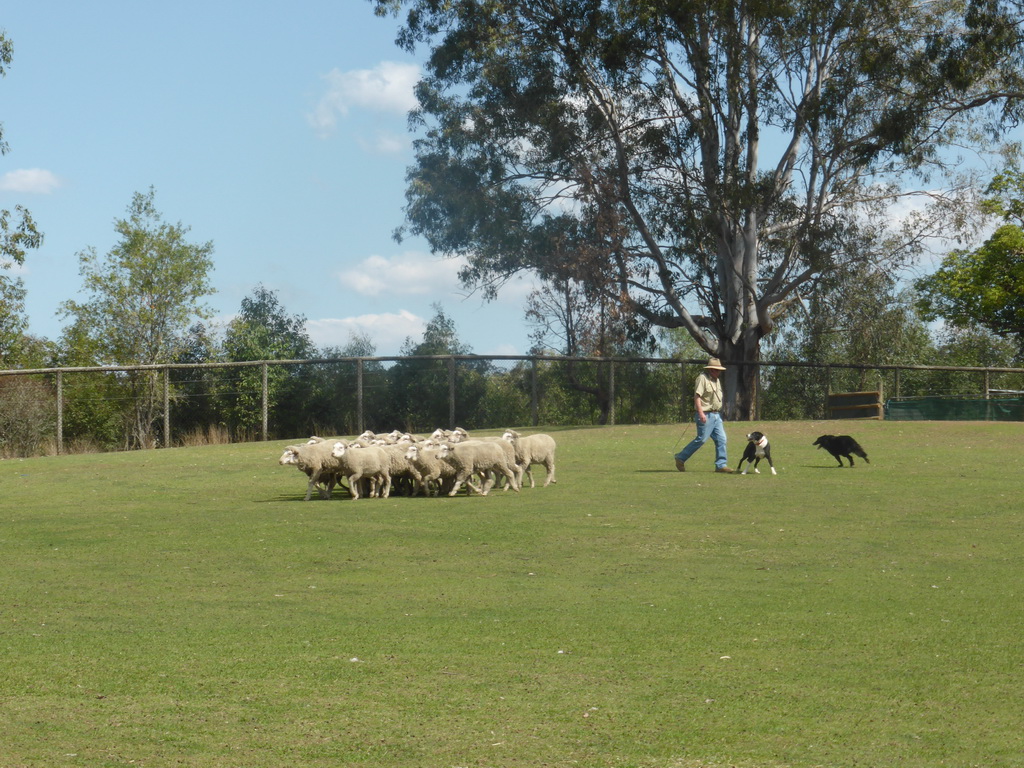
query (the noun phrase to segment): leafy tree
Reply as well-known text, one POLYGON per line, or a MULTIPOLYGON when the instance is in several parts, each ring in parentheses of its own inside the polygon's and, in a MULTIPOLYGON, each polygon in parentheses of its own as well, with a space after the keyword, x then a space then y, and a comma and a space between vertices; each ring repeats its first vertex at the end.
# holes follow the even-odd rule
POLYGON ((1014 338, 1020 348, 1024 351, 1024 174, 1018 168, 1010 168, 995 177, 988 189, 991 196, 982 204, 985 211, 1001 217, 1004 222, 976 250, 955 250, 946 255, 936 272, 917 281, 915 286, 923 293, 918 305, 929 319, 942 318, 958 329, 979 325, 998 335, 1014 338))
MULTIPOLYGON (((110 373, 65 373, 63 377, 64 407, 64 440, 72 452, 83 452, 93 450, 114 450, 125 447, 127 441, 125 437, 127 417, 125 403, 130 401, 130 383, 125 377, 110 373)), ((95 339, 91 336, 86 322, 81 319, 64 328, 56 347, 54 366, 61 367, 95 366, 98 358, 95 339)))
MULTIPOLYGON (((178 368, 170 370, 174 417, 171 424, 173 439, 179 441, 188 438, 214 439, 211 430, 220 426, 217 397, 218 385, 222 372, 216 369, 200 368, 178 368)), ((204 322, 197 322, 190 326, 183 338, 181 346, 173 362, 179 364, 197 364, 215 362, 218 357, 217 340, 204 322)))
MULTIPOLYGON (((0 456, 27 456, 45 452, 46 445, 53 442, 56 421, 55 394, 51 385, 40 377, 6 376, 0 378, 0 456)), ((49 367, 53 349, 48 341, 26 334, 27 323, 23 304, 25 291, 20 281, 0 280, 0 368, 42 368, 49 367)))
MULTIPOLYGON (((15 343, 22 337, 26 326, 23 301, 25 294, 22 281, 7 274, 7 270, 15 264, 23 264, 26 250, 39 247, 42 243, 43 236, 38 230, 30 213, 20 205, 15 207, 13 215, 9 209, 0 209, 0 367, 12 364, 15 343)), ((4 77, 13 57, 13 46, 9 38, 0 29, 0 77, 4 77)), ((7 154, 9 147, 4 138, 2 122, 0 124, 0 156, 7 154)))
POLYGON ((307 359, 313 355, 315 348, 306 330, 306 317, 300 314, 290 315, 280 302, 276 291, 267 288, 260 284, 253 289, 252 295, 242 299, 239 314, 228 324, 223 345, 227 359, 234 361, 289 359, 307 359))
MULTIPOLYGON (((559 353, 572 357, 642 356, 653 351, 653 338, 646 342, 634 338, 630 328, 630 318, 623 316, 621 304, 592 289, 585 283, 572 279, 555 279, 544 284, 529 295, 525 316, 532 329, 531 336, 536 351, 553 348, 559 353)), ((579 363, 571 359, 564 364, 565 385, 592 398, 599 411, 598 424, 608 424, 612 404, 611 365, 588 362, 579 363)), ((635 379, 630 381, 622 375, 625 371, 619 368, 615 390, 621 404, 637 404, 652 389, 641 381, 646 378, 643 367, 632 367, 629 372, 635 379)))
MULTIPOLYGON (((72 331, 64 337, 75 344, 78 355, 90 358, 93 365, 149 365, 172 362, 182 348, 185 331, 196 317, 204 317, 210 312, 202 300, 214 291, 207 276, 212 268, 213 243, 194 244, 185 240, 189 230, 181 224, 166 224, 154 205, 155 192, 152 188, 146 193, 134 193, 127 217, 114 222, 120 240, 102 259, 91 246, 78 254, 86 299, 81 302, 70 300, 61 304, 60 315, 73 321, 72 331)), ((135 371, 125 377, 131 406, 126 412, 126 447, 145 447, 154 444, 153 423, 163 405, 155 371, 135 371)))
MULTIPOLYGON (((486 392, 485 378, 491 366, 485 361, 457 361, 455 368, 455 382, 458 395, 455 414, 456 424, 450 424, 449 389, 450 373, 448 360, 444 359, 428 360, 400 360, 391 368, 392 400, 396 410, 393 418, 404 429, 410 431, 459 426, 470 428, 484 423, 484 417, 478 410, 486 392)), ((472 354, 469 346, 460 341, 453 321, 439 304, 434 304, 435 314, 427 324, 420 343, 407 338, 401 350, 401 356, 408 357, 467 355, 472 354)))
MULTIPOLYGON (((992 136, 1021 115, 1024 74, 1019 4, 1002 0, 951 0, 918 4, 895 0, 798 0, 786 4, 659 0, 373 0, 380 16, 409 9, 398 42, 406 49, 430 45, 426 75, 418 87, 416 163, 408 172, 407 230, 426 237, 435 252, 467 258, 461 281, 491 294, 513 273, 529 268, 548 281, 576 279, 619 305, 635 337, 655 326, 686 329, 706 352, 734 361, 756 362, 779 313, 805 286, 849 260, 846 243, 859 234, 866 216, 893 200, 913 173, 942 167, 947 146, 987 131, 992 136)), ((725 380, 732 418, 751 416, 754 366, 731 366, 725 380)))
MULTIPOLYGON (((928 363, 934 358, 934 348, 926 325, 915 310, 914 295, 889 273, 863 265, 818 284, 814 293, 806 297, 806 302, 780 326, 780 332, 766 349, 771 359, 783 362, 808 362, 820 364, 891 365, 928 363)), ((858 391, 876 388, 880 374, 870 369, 812 369, 781 366, 762 372, 761 418, 823 418, 828 391, 858 391)))
MULTIPOLYGON (((983 326, 959 327, 949 325, 940 329, 937 335, 935 356, 929 361, 935 365, 989 368, 1002 368, 1019 367, 1021 362, 1021 352, 1017 344, 1011 339, 999 336, 983 326)), ((979 396, 984 390, 984 377, 976 372, 952 371, 928 371, 927 375, 903 373, 901 384, 901 395, 928 395, 979 396)), ((998 373, 990 376, 988 381, 990 389, 1024 390, 1024 383, 1020 374, 1010 373, 998 373)))
POLYGON ((27 328, 27 320, 24 309, 25 288, 20 280, 9 280, 0 278, 0 367, 7 368, 16 366, 19 350, 27 328))
MULTIPOLYGON (((278 298, 276 291, 257 285, 251 295, 242 299, 239 314, 228 324, 223 341, 224 356, 228 361, 303 360, 315 357, 316 349, 306 330, 306 317, 300 314, 290 315, 278 298)), ((267 367, 268 406, 273 417, 272 432, 293 436, 309 432, 313 427, 303 405, 311 391, 310 372, 303 366, 277 366, 267 367)), ((236 431, 251 432, 261 423, 262 370, 258 367, 235 369, 229 376, 231 395, 227 409, 228 422, 236 431)))
MULTIPOLYGON (((309 406, 324 429, 317 427, 316 432, 330 434, 357 434, 365 429, 376 431, 388 431, 395 427, 390 425, 389 390, 387 373, 380 361, 364 360, 362 366, 363 410, 365 421, 362 425, 358 422, 357 373, 356 363, 327 364, 318 369, 318 383, 315 396, 309 406)), ((343 347, 326 347, 321 353, 322 358, 368 358, 376 355, 376 348, 370 336, 364 333, 353 333, 343 347)))

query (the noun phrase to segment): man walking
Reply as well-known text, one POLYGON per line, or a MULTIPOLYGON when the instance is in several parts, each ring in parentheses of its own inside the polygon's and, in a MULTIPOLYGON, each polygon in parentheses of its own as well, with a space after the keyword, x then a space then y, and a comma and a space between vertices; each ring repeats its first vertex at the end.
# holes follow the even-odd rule
POLYGON ((694 439, 675 455, 675 464, 678 471, 685 471, 685 463, 709 438, 713 440, 716 449, 715 464, 717 473, 730 473, 734 471, 728 466, 727 451, 727 440, 721 413, 723 402, 722 384, 719 379, 721 372, 725 370, 718 358, 711 357, 702 373, 697 376, 694 389, 695 421, 697 433, 694 439))

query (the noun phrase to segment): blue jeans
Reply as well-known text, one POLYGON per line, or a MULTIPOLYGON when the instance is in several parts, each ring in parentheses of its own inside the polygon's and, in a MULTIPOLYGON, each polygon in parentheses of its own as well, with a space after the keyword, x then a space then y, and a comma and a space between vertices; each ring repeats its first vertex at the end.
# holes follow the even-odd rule
POLYGON ((695 414, 696 434, 695 438, 674 457, 685 462, 710 438, 714 442, 716 449, 716 455, 715 464, 716 468, 723 468, 728 464, 727 453, 727 440, 723 421, 719 413, 706 413, 706 422, 702 423, 699 416, 695 414))

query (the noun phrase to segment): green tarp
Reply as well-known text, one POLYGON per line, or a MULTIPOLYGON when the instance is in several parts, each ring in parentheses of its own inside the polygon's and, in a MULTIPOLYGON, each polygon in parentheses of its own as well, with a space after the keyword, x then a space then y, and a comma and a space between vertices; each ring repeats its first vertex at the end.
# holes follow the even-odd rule
POLYGON ((981 420, 1004 421, 1024 421, 1024 397, 1002 398, 971 398, 937 397, 890 399, 885 403, 885 420, 981 420))

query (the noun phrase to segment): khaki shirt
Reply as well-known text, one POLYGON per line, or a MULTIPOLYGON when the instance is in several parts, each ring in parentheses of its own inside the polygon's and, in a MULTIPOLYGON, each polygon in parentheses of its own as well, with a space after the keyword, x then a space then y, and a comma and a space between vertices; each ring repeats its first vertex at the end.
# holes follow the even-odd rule
POLYGON ((701 402, 701 408, 703 412, 714 411, 720 411, 723 404, 723 393, 721 380, 716 381, 711 378, 706 372, 702 372, 697 378, 695 384, 695 396, 699 397, 701 402))

